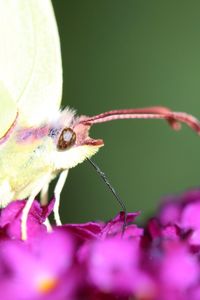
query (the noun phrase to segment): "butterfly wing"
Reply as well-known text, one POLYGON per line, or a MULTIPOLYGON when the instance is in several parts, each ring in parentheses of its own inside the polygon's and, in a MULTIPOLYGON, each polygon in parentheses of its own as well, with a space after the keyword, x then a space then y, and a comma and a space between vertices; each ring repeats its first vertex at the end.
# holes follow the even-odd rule
POLYGON ((0 138, 5 130, 9 128, 16 116, 16 111, 19 111, 19 116, 26 125, 33 126, 40 124, 48 120, 57 112, 60 105, 62 93, 62 70, 60 45, 57 27, 51 2, 48 0, 0 0, 0 35, 1 39, 0 56, 0 127, 2 127, 2 122, 4 122, 3 126, 4 130, 0 131, 0 138), (3 118, 6 112, 7 118, 3 118))
POLYGON ((7 134, 14 123, 16 119, 17 115, 18 112, 16 103, 13 100, 8 91, 2 83, 0 81, 0 144, 4 139, 4 138, 7 134))

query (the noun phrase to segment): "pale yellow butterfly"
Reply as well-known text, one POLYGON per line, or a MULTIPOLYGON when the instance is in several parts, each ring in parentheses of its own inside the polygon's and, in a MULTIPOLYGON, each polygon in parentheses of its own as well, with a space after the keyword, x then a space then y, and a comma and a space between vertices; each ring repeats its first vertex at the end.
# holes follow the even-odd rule
POLYGON ((0 52, 0 206, 4 207, 15 199, 27 199, 22 216, 22 239, 27 239, 26 222, 30 208, 37 194, 42 191, 42 203, 46 204, 48 186, 52 179, 60 174, 54 193, 56 198, 54 209, 56 224, 61 224, 58 211, 60 199, 60 194, 68 174, 68 170, 95 154, 103 144, 103 140, 94 140, 88 136, 91 125, 116 119, 137 118, 155 118, 166 119, 174 128, 178 128, 178 121, 185 122, 195 130, 200 132, 200 123, 193 117, 183 113, 175 113, 164 107, 154 107, 143 109, 115 110, 92 117, 77 117, 74 111, 67 108, 62 111, 59 110, 62 94, 62 69, 59 37, 53 10, 50 0, 0 0, 0 37, 1 41, 0 52))

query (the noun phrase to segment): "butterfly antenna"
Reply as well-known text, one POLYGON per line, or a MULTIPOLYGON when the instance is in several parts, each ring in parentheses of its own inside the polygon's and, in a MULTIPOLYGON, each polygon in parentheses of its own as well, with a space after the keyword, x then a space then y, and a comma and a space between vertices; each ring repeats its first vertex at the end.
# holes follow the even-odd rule
POLYGON ((114 196, 117 201, 121 207, 124 214, 124 221, 122 230, 122 234, 123 236, 127 223, 127 210, 125 205, 123 201, 116 191, 110 183, 105 173, 102 171, 101 170, 95 162, 89 158, 87 158, 87 159, 97 172, 100 176, 101 178, 105 183, 110 191, 114 196))

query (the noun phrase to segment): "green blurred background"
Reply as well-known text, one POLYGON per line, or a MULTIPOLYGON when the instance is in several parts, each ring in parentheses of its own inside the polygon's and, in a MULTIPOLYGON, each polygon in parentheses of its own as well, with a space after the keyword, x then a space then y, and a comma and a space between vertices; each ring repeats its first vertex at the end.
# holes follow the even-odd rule
MULTIPOLYGON (((76 109, 78 114, 93 115, 112 109, 123 108, 133 108, 156 105, 165 105, 177 111, 186 111, 200 118, 200 1, 122 0, 54 0, 53 3, 60 33, 63 59, 64 79, 63 108, 66 104, 76 109)), ((124 200, 129 211, 142 210, 142 218, 146 217, 155 211, 161 198, 165 195, 182 192, 189 188, 200 185, 200 138, 193 132, 185 126, 178 133, 171 130, 164 121, 156 120, 128 120, 96 125, 91 132, 91 137, 104 139, 105 147, 94 157, 97 163, 107 175, 113 185, 124 200)), ((61 215, 63 221, 72 222, 80 222, 97 219, 105 220, 114 216, 119 210, 119 206, 88 162, 84 163, 71 170, 62 195, 61 215)))

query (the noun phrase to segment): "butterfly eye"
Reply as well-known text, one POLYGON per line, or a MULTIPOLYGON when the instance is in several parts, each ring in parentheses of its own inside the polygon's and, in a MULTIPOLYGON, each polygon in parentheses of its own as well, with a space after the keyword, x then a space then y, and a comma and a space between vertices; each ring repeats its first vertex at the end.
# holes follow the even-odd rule
POLYGON ((76 139, 76 135, 74 131, 70 128, 64 128, 61 133, 58 141, 57 148, 60 150, 65 150, 69 148, 75 144, 76 139))

